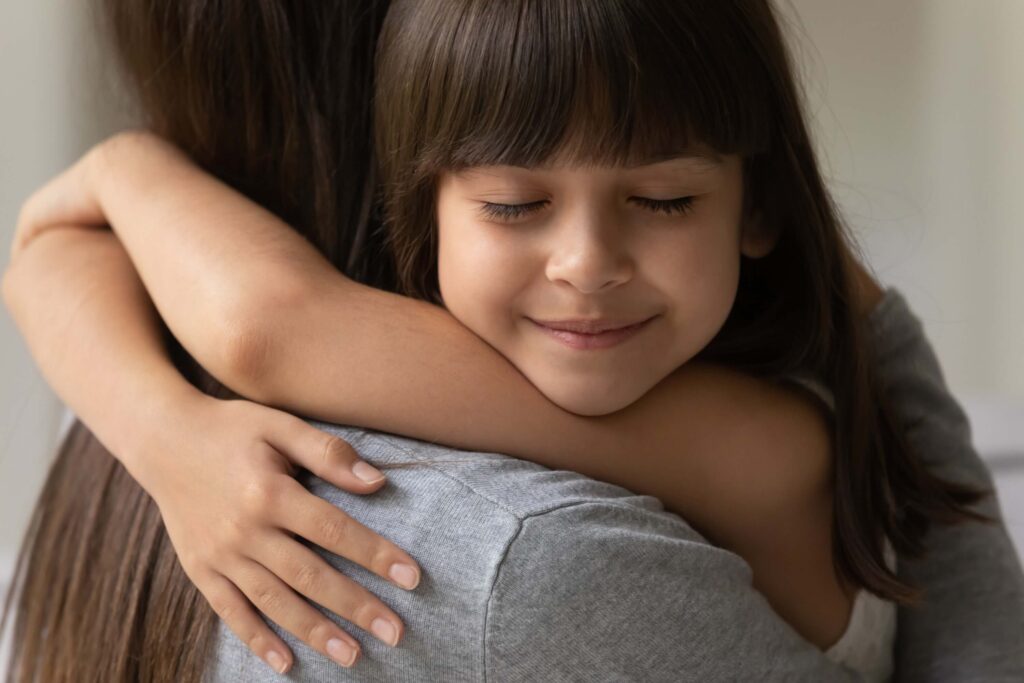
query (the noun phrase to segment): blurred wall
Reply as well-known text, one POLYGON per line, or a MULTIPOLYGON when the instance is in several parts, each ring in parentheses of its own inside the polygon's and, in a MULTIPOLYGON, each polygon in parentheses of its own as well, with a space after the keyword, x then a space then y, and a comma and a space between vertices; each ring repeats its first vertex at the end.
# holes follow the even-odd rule
POLYGON ((1019 551, 1024 550, 1024 337, 1024 211, 1018 196, 1024 172, 1024 2, 1009 0, 966 2, 959 0, 785 0, 805 81, 817 142, 834 194, 881 282, 899 287, 922 320, 940 358, 950 387, 969 411, 976 445, 994 472, 1007 521, 1019 551))
MULTIPOLYGON (((1024 46, 1024 1, 964 2, 960 0, 782 0, 801 17, 795 24, 814 122, 835 193, 883 282, 900 287, 922 319, 939 353, 954 391, 968 403, 980 448, 992 459, 1014 525, 1024 519, 1024 459, 1024 353, 1024 307, 1017 292, 1024 290, 1024 235, 1017 187, 1024 175, 1024 46)), ((125 120, 108 82, 111 75, 97 53, 89 3, 76 0, 0 2, 0 74, 5 106, 0 109, 0 240, 5 258, 20 204, 29 193, 125 120)), ((54 445, 62 409, 42 381, 5 311, 0 310, 0 586, 6 573, 54 445)))
POLYGON ((1024 304, 1017 293, 1024 291, 1024 213, 1017 195, 1024 174, 1024 4, 1018 0, 963 2, 959 0, 859 0, 855 4, 838 0, 791 0, 813 45, 805 45, 801 54, 809 79, 808 94, 835 194, 883 281, 900 287, 922 317, 942 359, 949 381, 958 395, 1024 398, 1024 304))
MULTIPOLYGON (((34 0, 30 2, 0 2, 0 84, 4 92, 0 116, 0 253, 5 268, 19 208, 29 193, 72 162, 126 118, 119 114, 113 90, 102 85, 110 75, 99 55, 90 3, 78 0, 34 0)), ((0 582, 2 586, 54 449, 63 411, 36 369, 5 308, 0 305, 0 582)))

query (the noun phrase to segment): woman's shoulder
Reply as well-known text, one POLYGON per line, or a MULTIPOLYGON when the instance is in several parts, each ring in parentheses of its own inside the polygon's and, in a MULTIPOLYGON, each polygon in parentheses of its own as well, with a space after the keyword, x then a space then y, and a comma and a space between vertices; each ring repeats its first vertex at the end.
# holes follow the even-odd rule
POLYGON ((603 680, 847 680, 817 649, 784 623, 755 589, 750 566, 736 553, 679 535, 652 518, 636 517, 613 505, 584 503, 558 509, 526 520, 505 553, 488 602, 485 650, 497 679, 534 679, 525 672, 543 672, 546 679, 578 678, 580 671, 600 671, 603 680))
POLYGON ((663 503, 654 496, 639 494, 617 485, 591 478, 575 471, 551 469, 541 464, 499 453, 471 451, 367 429, 314 422, 314 426, 334 434, 350 443, 362 457, 387 473, 388 482, 384 489, 370 497, 351 494, 318 480, 319 493, 346 507, 356 501, 370 501, 388 496, 390 489, 421 511, 436 507, 443 512, 457 498, 462 506, 470 505, 489 510, 489 515, 504 516, 520 521, 570 506, 585 504, 615 508, 620 514, 649 519, 661 519, 676 532, 694 540, 704 541, 682 518, 665 510, 663 503))

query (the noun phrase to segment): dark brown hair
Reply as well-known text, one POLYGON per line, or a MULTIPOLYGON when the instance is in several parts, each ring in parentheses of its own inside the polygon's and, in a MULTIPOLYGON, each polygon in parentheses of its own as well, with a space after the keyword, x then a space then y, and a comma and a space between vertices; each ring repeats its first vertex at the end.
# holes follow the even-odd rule
MULTIPOLYGON (((200 165, 275 212, 306 237, 343 272, 367 284, 393 290, 397 279, 372 213, 370 110, 374 50, 388 0, 319 0, 312 2, 225 0, 218 1, 101 0, 105 28, 150 127, 188 152, 200 165)), ((57 453, 27 531, 0 627, 14 614, 11 656, 4 678, 12 683, 35 681, 78 683, 147 682, 184 683, 201 679, 217 627, 216 615, 180 567, 155 503, 82 423, 76 422, 57 453)), ((228 392, 192 361, 169 333, 166 340, 175 362, 189 380, 211 395, 228 396, 228 392)))
MULTIPOLYGON (((822 378, 836 396, 836 563, 843 574, 882 595, 904 598, 912 594, 882 563, 881 535, 888 535, 901 554, 918 554, 929 521, 962 519, 979 494, 932 478, 904 445, 874 375, 865 334, 851 304, 850 275, 842 259, 843 229, 821 180, 806 132, 791 68, 776 18, 766 0, 403 0, 389 19, 383 46, 377 120, 387 233, 373 217, 371 152, 369 148, 371 64, 386 0, 242 1, 103 0, 113 40, 151 126, 191 154, 199 164, 282 216, 349 276, 372 285, 437 301, 432 182, 439 169, 479 163, 537 163, 564 149, 577 158, 613 161, 698 140, 744 156, 751 200, 784 234, 770 258, 744 263, 740 291, 732 316, 702 356, 768 377, 804 369, 822 378)), ((17 608, 9 678, 14 681, 199 681, 208 656, 217 619, 176 560, 155 504, 82 424, 76 423, 57 456, 30 524, 5 612, 17 608)), ((214 396, 226 393, 167 335, 175 362, 189 379, 214 396)))
POLYGON ((439 303, 434 185, 439 172, 481 165, 537 166, 556 158, 586 164, 616 164, 654 158, 700 143, 743 158, 748 206, 781 234, 774 251, 764 259, 743 259, 738 296, 725 326, 697 358, 729 365, 766 378, 808 375, 821 381, 834 395, 834 563, 841 577, 882 597, 910 603, 920 595, 885 565, 884 542, 889 539, 900 557, 921 557, 929 524, 982 518, 969 509, 984 493, 935 478, 908 447, 876 375, 866 323, 856 309, 848 257, 852 245, 820 174, 803 113, 802 97, 775 9, 767 0, 433 0, 396 0, 385 22, 378 48, 375 126, 384 218, 405 293, 439 303))

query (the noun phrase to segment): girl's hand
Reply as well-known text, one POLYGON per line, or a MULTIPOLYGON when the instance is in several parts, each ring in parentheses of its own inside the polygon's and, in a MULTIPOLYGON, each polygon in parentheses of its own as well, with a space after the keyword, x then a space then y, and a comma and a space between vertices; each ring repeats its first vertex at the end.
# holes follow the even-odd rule
POLYGON ((406 553, 308 491, 294 479, 293 463, 352 493, 371 493, 381 486, 385 476, 360 459, 348 444, 289 414, 243 400, 221 400, 202 395, 171 412, 158 434, 150 434, 143 446, 146 456, 132 455, 133 475, 155 499, 184 571, 231 630, 258 656, 280 673, 290 668, 291 652, 259 616, 252 606, 314 649, 349 667, 357 659, 360 645, 299 595, 323 606, 391 645, 397 644, 404 628, 398 616, 365 588, 342 575, 300 541, 304 539, 352 561, 402 587, 412 589, 419 581, 419 567, 406 553))
MULTIPOLYGON (((352 493, 372 493, 384 483, 384 477, 361 461, 347 444, 288 414, 246 401, 223 401, 193 392, 186 399, 163 391, 159 418, 121 426, 117 456, 156 502, 183 569, 225 623, 258 655, 278 671, 289 668, 291 651, 259 617, 253 606, 310 646, 348 666, 358 654, 358 643, 298 595, 303 595, 393 645, 402 637, 403 625, 396 615, 365 589, 335 571, 296 537, 330 550, 405 588, 415 588, 420 570, 406 553, 306 490, 293 477, 293 463, 352 493), (161 433, 153 432, 149 424, 159 424, 161 433)), ((136 131, 118 134, 94 147, 79 161, 34 193, 23 205, 11 253, 13 261, 35 239, 50 229, 104 227, 109 222, 98 192, 106 170, 120 162, 115 150, 134 150, 143 157, 152 150, 154 166, 182 152, 151 134, 136 131)), ((146 175, 147 183, 159 182, 163 176, 159 171, 146 175)))

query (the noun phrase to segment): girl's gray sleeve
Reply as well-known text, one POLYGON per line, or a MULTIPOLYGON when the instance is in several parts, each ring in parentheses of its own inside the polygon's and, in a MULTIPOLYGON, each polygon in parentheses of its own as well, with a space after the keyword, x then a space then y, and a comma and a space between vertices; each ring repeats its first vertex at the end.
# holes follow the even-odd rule
POLYGON ((859 681, 852 672, 833 663, 786 624, 752 586, 750 568, 739 556, 707 544, 672 514, 655 515, 606 501, 572 504, 525 519, 498 568, 488 605, 484 636, 484 667, 487 681, 749 681, 859 681))
MULTIPOLYGON (((995 495, 978 506, 979 510, 999 520, 993 526, 974 523, 933 528, 926 540, 928 556, 921 561, 900 560, 900 576, 925 590, 924 604, 917 608, 902 608, 899 613, 897 660, 898 681, 1024 681, 1024 573, 1004 524, 995 495)), ((935 354, 923 332, 922 326, 898 291, 890 288, 871 316, 871 327, 881 368, 881 378, 911 444, 932 471, 946 479, 992 489, 993 479, 973 447, 967 416, 949 392, 935 354)))

